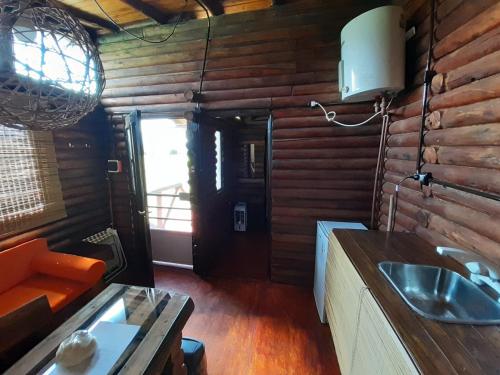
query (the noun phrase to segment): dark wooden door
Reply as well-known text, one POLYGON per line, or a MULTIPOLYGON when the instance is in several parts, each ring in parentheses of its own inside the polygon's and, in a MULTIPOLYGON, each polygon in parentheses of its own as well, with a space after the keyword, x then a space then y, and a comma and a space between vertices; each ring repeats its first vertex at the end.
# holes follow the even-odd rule
POLYGON ((149 221, 147 209, 147 196, 144 161, 144 153, 141 130, 141 111, 134 111, 125 117, 125 132, 129 158, 130 168, 130 188, 132 207, 132 213, 134 245, 135 250, 134 259, 129 259, 129 267, 138 275, 137 282, 146 286, 154 286, 154 280, 150 232, 149 221))
POLYGON ((230 135, 231 129, 227 122, 211 117, 206 114, 197 112, 188 114, 188 146, 193 232, 193 261, 194 271, 199 274, 207 274, 223 253, 232 230, 232 210, 230 198, 230 154, 230 135))

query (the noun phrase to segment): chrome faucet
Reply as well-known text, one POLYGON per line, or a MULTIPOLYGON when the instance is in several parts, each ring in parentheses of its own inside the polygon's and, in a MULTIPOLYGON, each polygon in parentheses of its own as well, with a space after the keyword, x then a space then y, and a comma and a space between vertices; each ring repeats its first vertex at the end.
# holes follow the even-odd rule
POLYGON ((444 256, 449 256, 465 266, 470 271, 470 280, 478 285, 482 285, 486 284, 496 292, 498 296, 497 302, 500 302, 500 270, 496 265, 480 256, 480 255, 470 251, 456 248, 438 246, 436 249, 437 253, 444 256))

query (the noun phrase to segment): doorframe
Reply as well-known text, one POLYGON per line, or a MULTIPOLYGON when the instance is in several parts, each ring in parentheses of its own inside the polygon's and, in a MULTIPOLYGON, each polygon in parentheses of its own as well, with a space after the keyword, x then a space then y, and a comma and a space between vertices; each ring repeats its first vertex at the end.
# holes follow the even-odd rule
MULTIPOLYGON (((254 115, 264 116, 268 116, 267 126, 265 134, 265 144, 264 177, 265 185, 264 189, 265 195, 265 206, 266 232, 269 243, 269 249, 267 253, 267 260, 268 278, 271 274, 271 264, 272 252, 271 243, 272 215, 272 151, 272 141, 273 119, 272 113, 269 109, 266 113, 258 112, 254 115)), ((192 132, 200 131, 200 121, 203 121, 203 115, 211 119, 225 123, 227 127, 231 130, 231 123, 232 115, 236 116, 243 112, 245 112, 253 115, 251 110, 231 111, 231 114, 221 111, 210 111, 199 110, 191 112, 186 112, 185 117, 188 123, 188 153, 191 158, 203 158, 200 152, 196 152, 201 146, 199 141, 192 132), (219 119, 218 115, 227 116, 219 119)), ((190 179, 192 199, 191 201, 193 220, 193 266, 196 273, 204 274, 207 270, 203 270, 197 269, 197 258, 195 252, 200 243, 200 233, 199 226, 202 213, 201 214, 195 198, 200 188, 200 182, 193 175, 193 166, 190 164, 190 179)), ((223 151, 223 158, 226 159, 224 175, 228 173, 226 168, 231 164, 231 160, 227 161, 227 151, 223 151)), ((227 132, 221 136, 224 138, 228 136, 227 132)))

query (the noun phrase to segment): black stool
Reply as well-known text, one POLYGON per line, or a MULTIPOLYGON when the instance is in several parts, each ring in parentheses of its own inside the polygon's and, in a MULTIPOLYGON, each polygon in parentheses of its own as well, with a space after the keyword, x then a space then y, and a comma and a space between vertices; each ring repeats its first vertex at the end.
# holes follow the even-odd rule
POLYGON ((205 348, 204 344, 200 341, 190 338, 182 338, 181 347, 184 353, 184 362, 187 368, 188 375, 207 375, 207 369, 205 352, 205 348))

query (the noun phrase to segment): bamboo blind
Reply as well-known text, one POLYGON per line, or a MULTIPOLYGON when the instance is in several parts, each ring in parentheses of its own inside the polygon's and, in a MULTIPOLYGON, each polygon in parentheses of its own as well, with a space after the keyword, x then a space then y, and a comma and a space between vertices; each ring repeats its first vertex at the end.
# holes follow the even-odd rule
POLYGON ((48 131, 30 131, 13 129, 0 125, 0 238, 9 235, 43 225, 56 220, 66 217, 65 205, 63 199, 52 133, 48 131))

